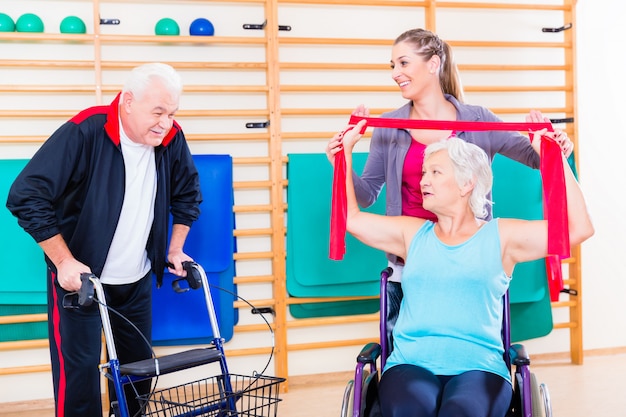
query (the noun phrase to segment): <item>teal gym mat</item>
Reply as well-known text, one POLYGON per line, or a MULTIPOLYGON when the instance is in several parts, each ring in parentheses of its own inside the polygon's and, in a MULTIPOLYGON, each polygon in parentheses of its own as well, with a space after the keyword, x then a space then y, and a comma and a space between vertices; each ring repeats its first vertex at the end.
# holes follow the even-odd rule
POLYGON ((377 299, 334 302, 310 303, 294 305, 290 305, 290 314, 295 318, 327 317, 336 316, 343 316, 374 313, 379 311, 380 301, 377 299))
MULTIPOLYGON (((0 325, 0 342, 16 341, 29 340, 46 339, 48 335, 47 321, 41 322, 24 323, 8 324, 4 324, 0 325)), ((47 305, 0 305, 0 316, 35 314, 47 313, 47 305)))
POLYGON ((10 187, 28 161, 27 159, 4 160, 0 160, 0 230, 2 230, 2 238, 5 243, 0 251, 0 264, 3 268, 2 279, 0 279, 0 305, 47 305, 46 290, 46 266, 43 252, 35 240, 19 226, 16 219, 6 207, 6 201, 10 187))
MULTIPOLYGON (((492 166, 494 177, 492 196, 493 202, 493 217, 530 219, 543 219, 543 206, 541 176, 538 170, 532 169, 516 161, 497 154, 494 159, 492 166)), ((547 283, 545 259, 523 263, 516 265, 510 287, 511 304, 533 302, 542 300, 547 290, 547 283)))
MULTIPOLYGON (((47 313, 46 282, 46 267, 43 252, 37 243, 18 225, 17 220, 6 207, 7 196, 11 185, 28 161, 27 159, 17 159, 15 160, 0 160, 0 199, 2 206, 0 210, 0 227, 4 244, 0 253, 0 262, 3 266, 3 273, 0 282, 0 316, 47 313)), ((0 325, 0 342, 43 339, 47 337, 47 322, 4 324, 0 325)))
POLYGON ((544 295, 542 299, 537 301, 524 303, 514 303, 510 304, 511 327, 510 326, 511 338, 511 342, 516 343, 548 335, 553 330, 553 321, 551 304, 549 291, 544 291, 544 295))
MULTIPOLYGON (((345 261, 331 261, 328 256, 330 206, 332 182, 332 169, 324 154, 289 154, 288 171, 289 186, 288 190, 287 249, 287 290, 292 297, 327 297, 353 295, 371 295, 378 294, 379 271, 386 266, 385 258, 368 263, 376 254, 347 234, 346 243, 347 247, 345 261)), ((513 340, 524 340, 544 336, 552 330, 553 322, 544 260, 516 265, 510 290, 513 340)), ((494 181, 493 196, 495 217, 514 217, 530 219, 539 219, 543 217, 542 187, 540 173, 504 156, 496 155, 493 162, 494 181)), ((291 305, 290 312, 295 318, 322 317, 332 315, 347 315, 378 311, 377 300, 365 300, 359 304, 350 302, 291 305)), ((357 172, 361 170, 367 157, 366 153, 355 154, 355 165, 357 172)), ((380 196, 372 211, 380 214, 384 213, 384 196, 380 196)), ((575 173, 572 155, 569 162, 575 173)))
MULTIPOLYGON (((343 260, 337 261, 329 259, 330 225, 330 212, 333 176, 333 169, 324 154, 290 154, 287 169, 288 186, 287 193, 288 210, 287 215, 287 290, 291 297, 373 296, 379 294, 379 283, 380 271, 388 264, 384 253, 366 246, 350 235, 346 234, 346 253, 343 260)), ((290 313, 298 318, 369 313, 378 309, 378 303, 349 301, 337 303, 317 303, 297 305, 290 305, 290 313)), ((385 209, 385 195, 384 189, 376 204, 366 210, 384 215, 385 209)), ((356 172, 361 172, 367 157, 366 153, 354 153, 354 165, 356 172)))

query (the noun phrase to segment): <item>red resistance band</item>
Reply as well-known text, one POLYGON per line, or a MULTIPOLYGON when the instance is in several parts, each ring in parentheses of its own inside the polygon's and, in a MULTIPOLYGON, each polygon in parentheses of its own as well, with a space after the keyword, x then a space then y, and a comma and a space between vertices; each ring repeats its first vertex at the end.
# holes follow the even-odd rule
MULTIPOLYGON (((540 167, 544 196, 544 215, 548 222, 548 255, 546 262, 551 300, 556 302, 563 287, 562 272, 559 261, 570 257, 570 252, 565 182, 560 146, 554 141, 544 137, 541 144, 541 156, 540 167)), ((354 125, 364 118, 368 123, 361 132, 362 135, 367 127, 449 130, 458 131, 531 131, 545 129, 553 131, 551 123, 521 123, 421 120, 361 117, 352 115, 348 124, 354 125)), ((335 163, 332 194, 330 237, 330 259, 341 260, 345 252, 345 242, 347 207, 345 187, 346 171, 345 156, 342 150, 335 155, 335 163)))

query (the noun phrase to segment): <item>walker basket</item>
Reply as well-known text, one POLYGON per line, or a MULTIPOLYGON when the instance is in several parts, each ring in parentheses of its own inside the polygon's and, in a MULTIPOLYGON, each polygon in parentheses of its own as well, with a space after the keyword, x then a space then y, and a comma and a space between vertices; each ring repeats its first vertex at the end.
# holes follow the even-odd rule
POLYGON ((255 417, 277 417, 277 406, 280 400, 278 396, 279 384, 285 380, 284 378, 265 376, 246 376, 231 374, 229 375, 219 375, 169 388, 157 390, 149 395, 137 397, 144 408, 144 416, 163 416, 172 417, 176 416, 255 417), (227 390, 229 380, 232 390, 227 390))

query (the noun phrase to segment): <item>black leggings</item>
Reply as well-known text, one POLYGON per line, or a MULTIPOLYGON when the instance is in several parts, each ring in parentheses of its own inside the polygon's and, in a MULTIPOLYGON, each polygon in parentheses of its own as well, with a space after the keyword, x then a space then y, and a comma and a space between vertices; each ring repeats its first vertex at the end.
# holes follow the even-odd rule
POLYGON ((504 417, 509 407, 512 396, 512 389, 511 384, 498 375, 481 371, 470 371, 454 376, 436 376, 426 369, 412 365, 397 365, 385 371, 382 376, 379 388, 379 400, 383 417, 504 417))

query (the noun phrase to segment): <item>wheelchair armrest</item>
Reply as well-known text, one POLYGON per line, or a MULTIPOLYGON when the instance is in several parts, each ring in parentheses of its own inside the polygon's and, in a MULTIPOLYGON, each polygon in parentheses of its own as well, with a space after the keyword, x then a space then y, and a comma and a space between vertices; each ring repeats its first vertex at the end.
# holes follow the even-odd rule
POLYGON ((530 358, 524 346, 520 344, 512 344, 509 349, 509 354, 511 361, 511 363, 517 366, 530 365, 530 358))
POLYGON ((364 346, 361 351, 357 357, 357 362, 363 364, 370 364, 375 362, 377 358, 381 355, 381 345, 377 343, 372 342, 364 346))

